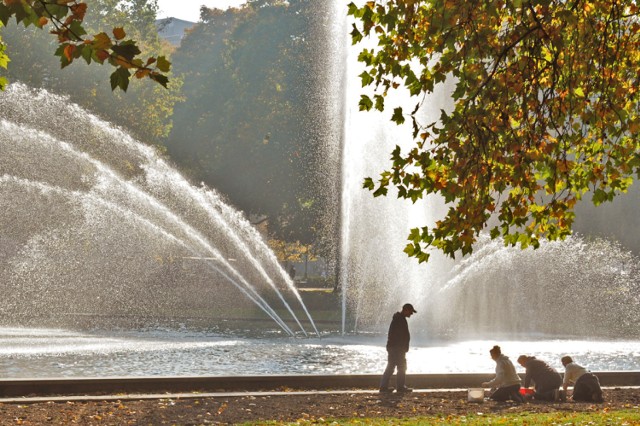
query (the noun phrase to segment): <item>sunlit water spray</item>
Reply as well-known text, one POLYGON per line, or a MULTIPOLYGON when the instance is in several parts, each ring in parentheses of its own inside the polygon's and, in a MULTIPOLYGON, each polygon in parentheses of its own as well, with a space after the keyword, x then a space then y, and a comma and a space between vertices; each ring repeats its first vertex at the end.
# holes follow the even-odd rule
POLYGON ((0 98, 0 177, 0 222, 4 231, 0 238, 0 274, 7 302, 0 310, 0 316, 5 323, 18 323, 25 318, 50 317, 56 322, 70 321, 90 327, 85 316, 167 318, 178 313, 181 317, 200 316, 229 320, 256 317, 254 306, 271 318, 288 334, 295 333, 286 323, 292 320, 303 334, 307 333, 290 303, 299 305, 313 330, 318 331, 295 287, 260 236, 244 218, 225 204, 212 189, 192 187, 154 151, 60 97, 13 84, 0 98))
MULTIPOLYGON (((391 197, 376 199, 360 187, 365 176, 375 176, 386 167, 392 147, 410 140, 408 131, 387 123, 389 116, 357 112, 358 82, 351 67, 355 62, 346 33, 345 4, 335 1, 330 28, 339 41, 330 43, 337 53, 327 85, 340 81, 340 90, 329 90, 330 110, 336 113, 326 126, 343 127, 344 144, 330 150, 328 164, 342 164, 342 171, 328 170, 327 176, 343 175, 340 279, 343 295, 343 336, 303 339, 289 338, 302 324, 316 330, 305 307, 300 307, 309 320, 290 318, 301 300, 287 275, 255 229, 215 191, 192 186, 150 149, 59 97, 14 86, 0 96, 0 177, 0 280, 4 297, 0 317, 7 326, 0 329, 0 362, 7 377, 178 375, 326 374, 381 373, 386 360, 385 335, 391 316, 405 302, 413 302, 419 311, 410 321, 412 344, 408 356, 410 373, 492 372, 495 366, 486 353, 497 342, 512 359, 523 353, 535 354, 558 367, 559 357, 567 353, 593 370, 640 370, 640 346, 638 342, 638 259, 614 243, 574 238, 564 243, 545 244, 536 252, 504 248, 499 241, 481 241, 474 255, 458 263, 437 257, 425 267, 402 253, 410 227, 431 222, 444 206, 433 200, 414 206, 391 197), (188 319, 205 315, 198 324, 217 323, 219 327, 191 327, 188 319), (132 325, 114 330, 99 327, 110 321, 132 325), (164 329, 162 318, 180 318, 164 329), (69 325, 83 331, 53 329, 69 325), (41 144, 48 137, 57 143, 41 144), (280 292, 275 292, 266 275, 280 292)), ((422 112, 427 117, 449 102, 444 90, 422 112)))
MULTIPOLYGON (((405 152, 413 143, 410 123, 399 127, 390 121, 391 113, 397 105, 410 112, 417 101, 399 89, 385 97, 385 113, 358 111, 358 102, 363 92, 359 75, 363 71, 356 58, 363 45, 350 46, 349 40, 335 58, 346 70, 342 174, 343 178, 342 211, 341 270, 340 282, 343 294, 343 331, 385 332, 392 315, 405 303, 412 302, 418 312, 410 321, 415 340, 425 342, 433 338, 466 339, 527 338, 579 336, 623 339, 640 337, 640 332, 634 324, 640 323, 640 260, 615 242, 574 237, 560 243, 543 243, 540 250, 505 248, 502 240, 489 241, 488 236, 482 236, 473 256, 453 262, 434 251, 428 265, 420 265, 403 252, 411 227, 434 226, 436 220, 445 215, 446 207, 440 198, 430 197, 413 204, 408 200, 399 200, 391 187, 388 196, 376 198, 361 186, 365 177, 376 178, 391 165, 390 155, 397 144, 405 152)), ((423 124, 437 120, 441 110, 451 110, 452 81, 437 86, 435 92, 427 97, 418 115, 423 124)), ((343 23, 343 30, 335 36, 339 38, 350 31, 345 5, 335 1, 335 19, 343 23)), ((376 43, 374 35, 368 42, 371 49, 376 43)))

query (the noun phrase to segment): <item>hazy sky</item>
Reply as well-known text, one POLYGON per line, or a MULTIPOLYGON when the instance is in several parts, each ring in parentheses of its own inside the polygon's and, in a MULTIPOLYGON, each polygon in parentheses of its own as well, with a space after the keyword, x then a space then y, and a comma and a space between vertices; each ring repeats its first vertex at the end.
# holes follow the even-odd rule
POLYGON ((221 9, 225 9, 229 7, 237 7, 246 2, 246 0, 158 0, 159 9, 158 18, 173 17, 185 20, 196 22, 199 20, 201 6, 214 7, 221 9))

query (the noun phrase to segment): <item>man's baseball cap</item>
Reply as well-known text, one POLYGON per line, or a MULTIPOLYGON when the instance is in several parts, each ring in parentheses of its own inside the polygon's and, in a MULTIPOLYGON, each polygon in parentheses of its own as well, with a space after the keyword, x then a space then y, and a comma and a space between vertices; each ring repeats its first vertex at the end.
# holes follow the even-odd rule
POLYGON ((413 304, 406 303, 408 304, 404 304, 402 308, 404 310, 408 310, 414 313, 418 313, 417 312, 412 305, 413 304))

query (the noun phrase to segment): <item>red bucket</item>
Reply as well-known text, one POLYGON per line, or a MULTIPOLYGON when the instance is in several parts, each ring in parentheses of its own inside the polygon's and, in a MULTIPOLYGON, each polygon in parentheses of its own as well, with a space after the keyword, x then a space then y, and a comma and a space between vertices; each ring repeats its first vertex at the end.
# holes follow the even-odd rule
POLYGON ((534 390, 533 389, 525 388, 520 388, 520 394, 524 396, 530 396, 534 394, 534 390))

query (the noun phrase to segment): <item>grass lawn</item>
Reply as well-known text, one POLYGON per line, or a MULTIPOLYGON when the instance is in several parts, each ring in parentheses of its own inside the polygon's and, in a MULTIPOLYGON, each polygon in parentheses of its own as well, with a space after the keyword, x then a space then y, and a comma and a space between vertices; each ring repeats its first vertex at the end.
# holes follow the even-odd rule
POLYGON ((318 418, 311 418, 301 419, 296 422, 289 423, 275 422, 268 422, 267 425, 293 425, 316 424, 339 425, 478 425, 551 425, 561 426, 570 425, 587 425, 591 426, 608 425, 627 426, 640 425, 640 410, 636 409, 624 410, 604 410, 596 412, 573 412, 533 413, 525 412, 509 414, 493 414, 479 412, 473 415, 462 416, 458 415, 418 417, 409 419, 393 418, 380 419, 376 418, 328 419, 318 418))

